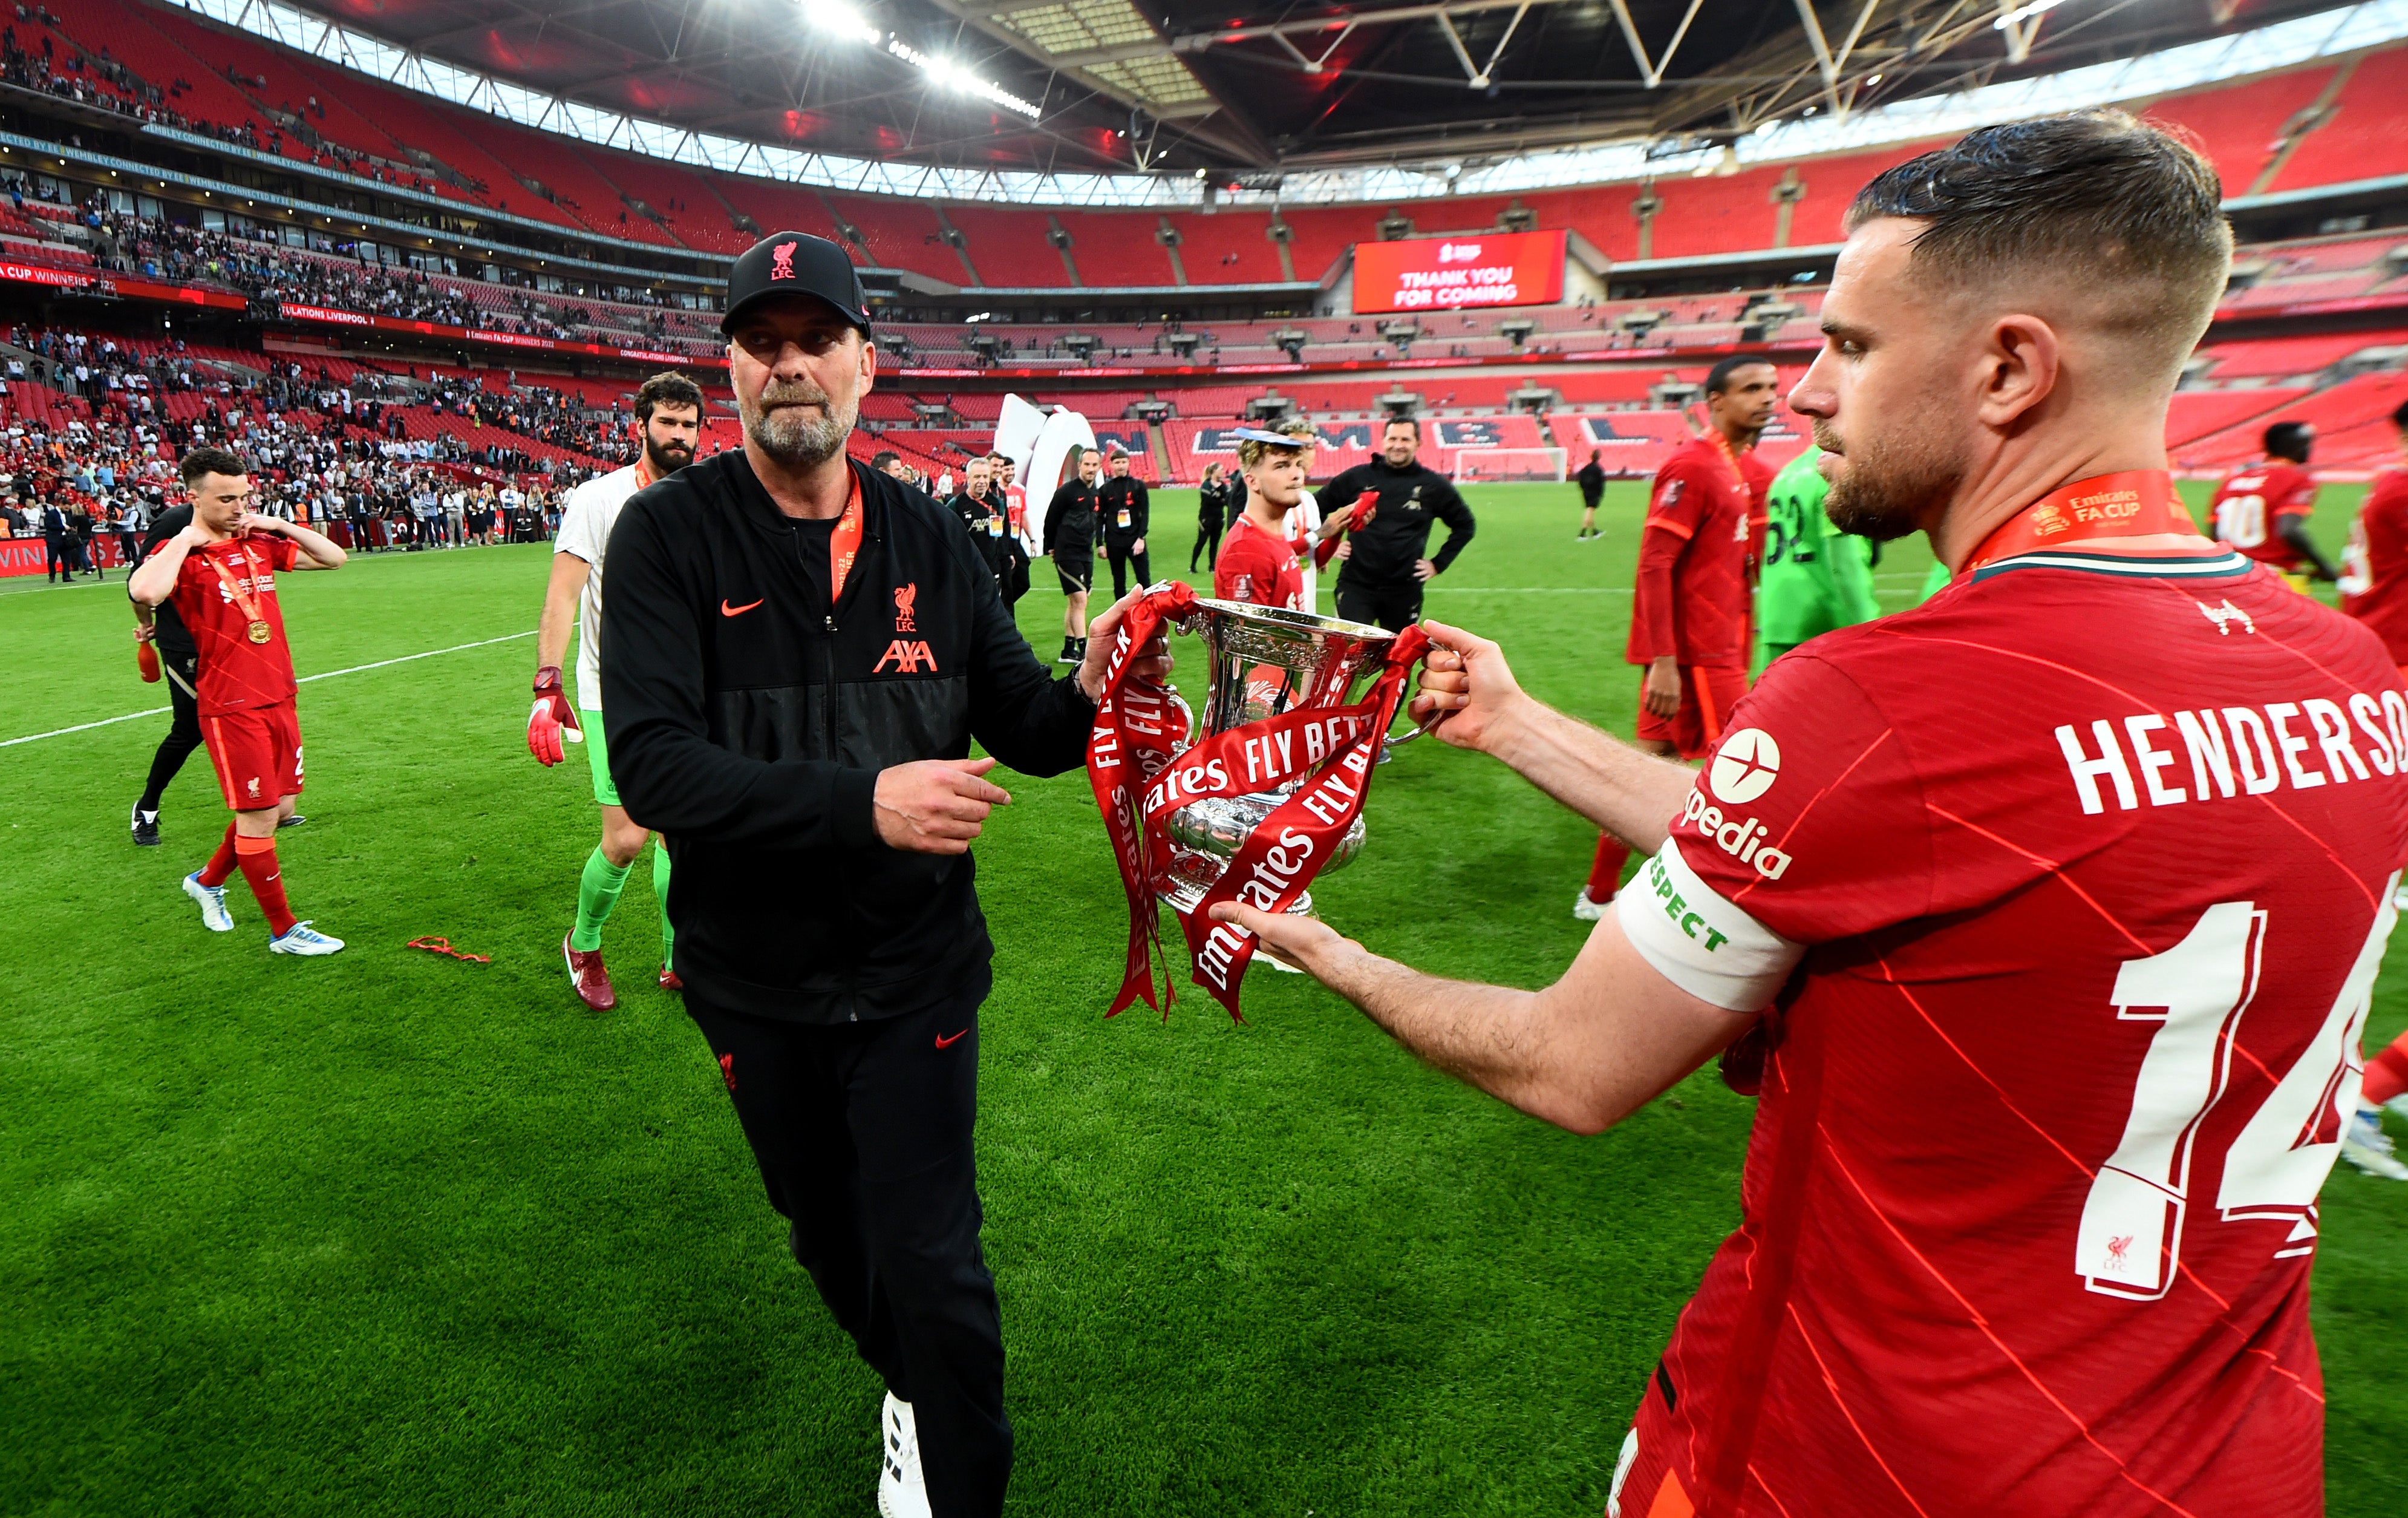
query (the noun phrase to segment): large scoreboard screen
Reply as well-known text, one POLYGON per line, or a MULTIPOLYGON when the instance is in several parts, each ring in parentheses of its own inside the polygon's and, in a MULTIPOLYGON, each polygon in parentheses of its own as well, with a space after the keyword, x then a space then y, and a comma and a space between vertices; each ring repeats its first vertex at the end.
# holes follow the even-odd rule
POLYGON ((1555 232, 1494 233, 1356 244, 1354 251, 1352 307, 1356 315, 1549 304, 1563 298, 1568 233, 1555 232))

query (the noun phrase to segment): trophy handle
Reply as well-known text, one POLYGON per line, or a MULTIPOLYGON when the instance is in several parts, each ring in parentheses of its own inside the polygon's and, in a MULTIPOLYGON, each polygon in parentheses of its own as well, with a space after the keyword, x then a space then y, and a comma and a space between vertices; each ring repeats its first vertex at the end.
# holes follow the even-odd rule
POLYGON ((1384 749, 1392 751, 1431 732, 1452 715, 1452 711, 1438 711, 1409 732, 1400 736, 1395 735, 1386 736, 1384 739, 1384 749))
POLYGON ((1183 752, 1201 737, 1193 709, 1173 686, 1165 685, 1164 692, 1167 702, 1178 712, 1181 722, 1182 735, 1176 746, 1177 752, 1183 752))

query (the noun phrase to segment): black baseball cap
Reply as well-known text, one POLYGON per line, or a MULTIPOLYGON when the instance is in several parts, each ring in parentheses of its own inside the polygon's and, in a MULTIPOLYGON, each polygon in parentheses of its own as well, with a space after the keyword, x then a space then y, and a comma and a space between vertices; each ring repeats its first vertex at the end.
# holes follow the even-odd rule
POLYGON ((811 294, 828 302, 868 338, 872 335, 863 292, 852 259, 835 241, 808 234, 789 231, 777 233, 758 242, 734 262, 729 278, 721 331, 728 335, 742 312, 761 301, 790 294, 811 294))

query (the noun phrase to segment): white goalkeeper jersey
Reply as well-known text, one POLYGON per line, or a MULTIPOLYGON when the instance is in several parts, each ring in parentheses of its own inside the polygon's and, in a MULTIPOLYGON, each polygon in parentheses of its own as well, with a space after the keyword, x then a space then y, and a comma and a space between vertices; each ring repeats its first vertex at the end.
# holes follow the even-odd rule
POLYGON ((604 562, 609 535, 622 508, 631 495, 653 480, 641 460, 576 486, 566 497, 554 546, 555 551, 574 554, 589 566, 585 585, 580 593, 575 698, 580 710, 603 710, 600 677, 600 638, 603 606, 604 562))

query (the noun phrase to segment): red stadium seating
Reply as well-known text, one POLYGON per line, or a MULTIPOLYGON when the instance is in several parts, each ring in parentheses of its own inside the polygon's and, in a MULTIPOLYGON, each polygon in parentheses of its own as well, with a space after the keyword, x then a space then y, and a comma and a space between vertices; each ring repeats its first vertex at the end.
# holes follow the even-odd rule
POLYGON ((765 236, 781 231, 799 231, 833 239, 838 237, 834 216, 822 197, 807 187, 740 176, 717 177, 714 182, 738 211, 752 218, 765 236))
POLYGON ((1057 218, 1072 238, 1070 253, 1085 286, 1168 286, 1174 282, 1167 251, 1154 237, 1161 222, 1157 213, 1150 211, 1057 212, 1057 218))
POLYGON ((983 286, 1009 288, 1068 288, 1071 282, 1059 253, 1046 238, 1050 228, 1043 212, 982 206, 947 205, 945 216, 965 236, 967 251, 983 286))
POLYGON ((1267 212, 1226 209, 1215 214, 1189 213, 1173 218, 1182 236, 1180 253, 1188 282, 1196 285, 1277 282, 1283 279, 1276 247, 1267 236, 1270 219, 1267 212))
POLYGON ((2269 388, 2220 391, 2185 391, 2174 394, 2169 414, 2168 447, 2178 449, 2262 417, 2306 393, 2303 388, 2269 388))
POLYGON ((860 231, 867 252, 878 265, 922 273, 952 285, 966 283, 966 274, 953 249, 942 239, 940 225, 929 202, 828 197, 836 212, 860 231))
POLYGON ((2332 76, 2332 67, 2323 66, 2174 95, 2151 103, 2142 114, 2149 120, 2186 129, 2216 167, 2228 196, 2247 193, 2271 157, 2286 122, 2317 98, 2332 76))
POLYGON ((2408 49, 2396 49, 2360 58, 2336 100, 2330 121, 2307 134, 2269 188, 2278 191, 2408 173, 2408 132, 2402 129, 2403 102, 2408 102, 2408 49))
POLYGON ((665 218, 672 236, 690 247, 715 252, 739 254, 757 239, 735 228, 727 209, 701 174, 681 165, 638 153, 606 150, 580 145, 573 150, 614 186, 645 202, 654 212, 665 218))

